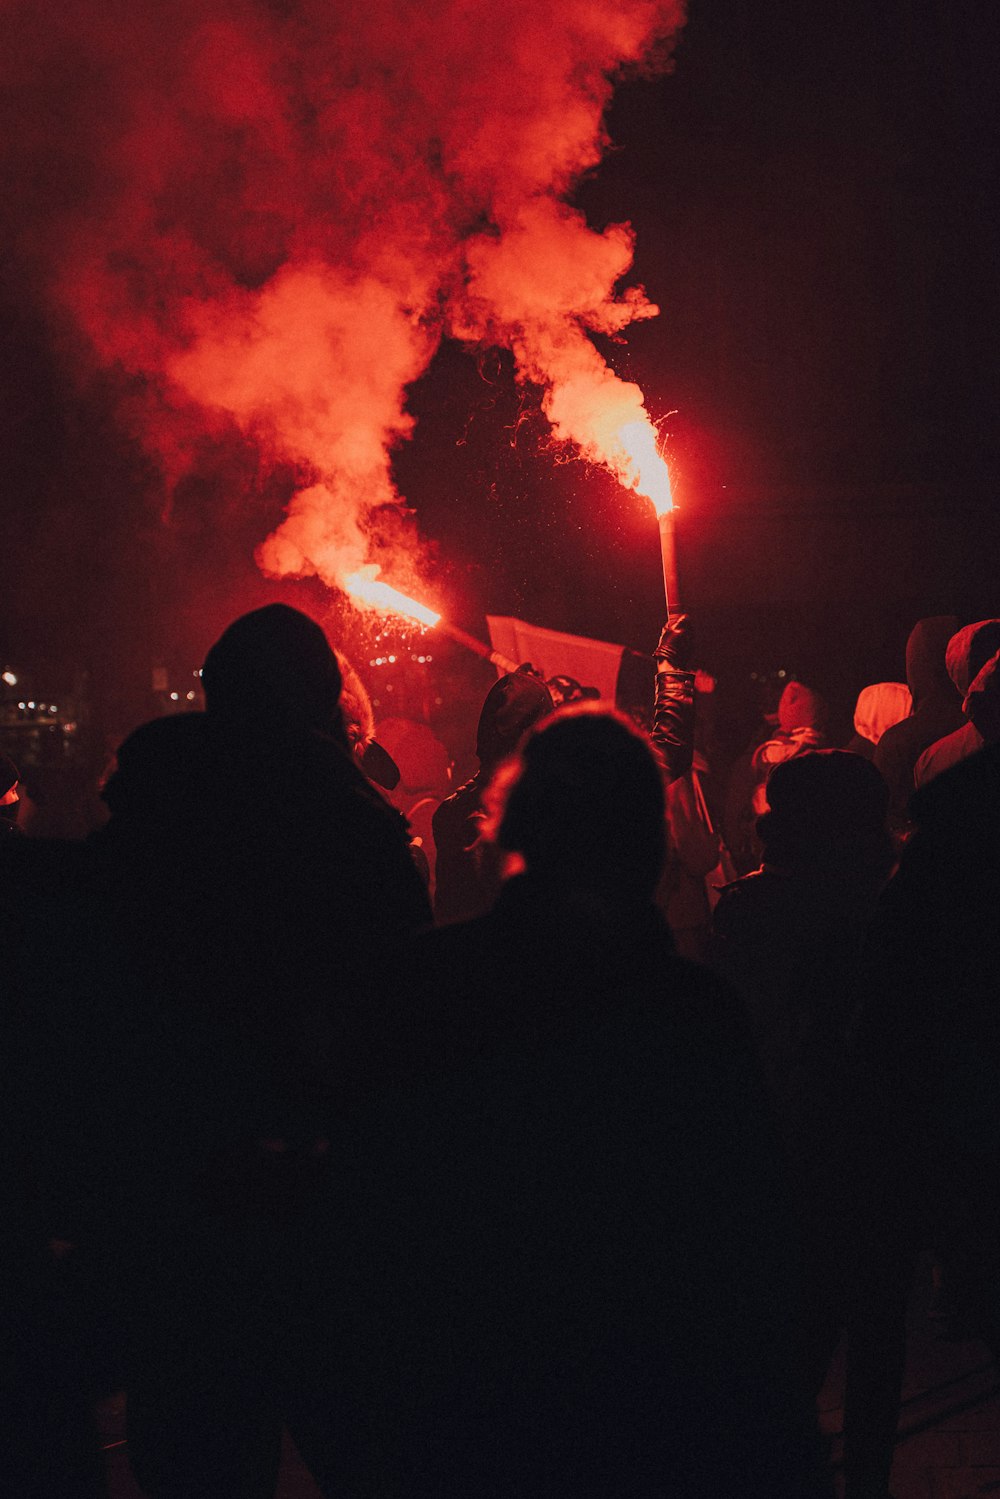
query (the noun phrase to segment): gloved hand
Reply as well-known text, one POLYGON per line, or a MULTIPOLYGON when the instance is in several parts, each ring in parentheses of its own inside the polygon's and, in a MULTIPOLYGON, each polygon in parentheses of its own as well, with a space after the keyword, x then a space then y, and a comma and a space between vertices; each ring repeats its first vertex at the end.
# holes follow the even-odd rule
POLYGON ((688 614, 670 615, 663 627, 654 655, 658 670, 684 671, 689 670, 691 652, 691 639, 690 620, 688 614))

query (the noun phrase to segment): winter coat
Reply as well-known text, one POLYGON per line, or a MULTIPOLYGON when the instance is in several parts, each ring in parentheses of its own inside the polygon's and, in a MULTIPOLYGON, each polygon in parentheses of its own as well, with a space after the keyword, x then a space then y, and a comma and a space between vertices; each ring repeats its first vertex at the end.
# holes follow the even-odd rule
POLYGON ((570 892, 521 877, 506 884, 495 910, 475 922, 438 930, 413 955, 423 983, 408 1007, 428 1061, 425 1078, 381 1111, 382 1165, 369 1165, 365 1215, 384 1218, 376 1258, 397 1290, 385 1308, 385 1365, 378 1383, 390 1406, 383 1418, 409 1495, 475 1494, 483 1499, 624 1495, 714 1499, 720 1494, 797 1498, 822 1492, 813 1472, 812 1416, 794 1389, 795 1282, 781 1169, 743 1023, 733 996, 706 972, 675 957, 668 929, 653 908, 570 892))

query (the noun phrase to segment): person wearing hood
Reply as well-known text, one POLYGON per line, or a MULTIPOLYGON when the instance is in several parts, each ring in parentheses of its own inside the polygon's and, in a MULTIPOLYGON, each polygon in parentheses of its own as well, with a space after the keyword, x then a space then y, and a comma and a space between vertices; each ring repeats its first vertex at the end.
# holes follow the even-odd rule
POLYGON ((890 826, 901 835, 908 829, 907 806, 914 790, 914 768, 923 751, 936 741, 962 725, 961 700, 946 669, 945 653, 949 641, 961 625, 956 616, 931 616, 918 621, 911 631, 906 648, 906 677, 913 701, 913 710, 908 716, 884 732, 876 747, 874 762, 890 790, 890 826))
POLYGON ((500 678, 491 688, 482 707, 477 731, 476 752, 481 768, 472 778, 438 805, 431 822, 436 853, 434 915, 438 925, 470 919, 488 910, 499 889, 499 869, 482 840, 485 791, 500 764, 515 751, 526 730, 553 711, 553 699, 546 684, 524 667, 500 678))
POLYGON ((876 747, 886 731, 907 717, 912 712, 912 697, 909 689, 904 683, 884 682, 870 685, 862 689, 858 697, 853 717, 854 735, 844 747, 845 751, 858 754, 869 760, 873 760, 876 747))
POLYGON ((945 660, 948 673, 961 699, 965 721, 961 727, 938 740, 923 752, 916 764, 914 774, 915 786, 920 788, 940 774, 1000 738, 1000 619, 990 619, 971 624, 958 631, 948 642, 945 660))

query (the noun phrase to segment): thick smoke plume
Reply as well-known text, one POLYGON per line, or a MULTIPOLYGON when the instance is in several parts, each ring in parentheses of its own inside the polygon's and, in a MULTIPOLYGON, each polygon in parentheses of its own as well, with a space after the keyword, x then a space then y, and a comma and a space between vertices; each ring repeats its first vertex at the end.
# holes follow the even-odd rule
MULTIPOLYGON (((539 383, 553 432, 593 460, 622 466, 615 435, 622 424, 644 417, 641 392, 611 373, 587 333, 614 333, 655 311, 638 288, 617 292, 633 253, 627 225, 596 233, 565 200, 575 181, 598 162, 606 143, 602 120, 614 80, 624 67, 655 65, 681 22, 682 0, 508 0, 372 0, 354 7, 313 0, 67 0, 53 7, 8 2, 3 7, 7 202, 20 204, 17 254, 40 275, 49 314, 85 346, 85 358, 130 376, 131 414, 171 484, 193 465, 199 442, 232 422, 257 443, 264 463, 293 463, 305 478, 283 521, 258 550, 261 567, 278 576, 316 573, 330 583, 388 556, 377 512, 399 502, 391 471, 391 450, 412 429, 405 396, 445 335, 509 347, 521 378, 539 383)), ((393 552, 389 572, 406 584, 406 559, 393 552)))

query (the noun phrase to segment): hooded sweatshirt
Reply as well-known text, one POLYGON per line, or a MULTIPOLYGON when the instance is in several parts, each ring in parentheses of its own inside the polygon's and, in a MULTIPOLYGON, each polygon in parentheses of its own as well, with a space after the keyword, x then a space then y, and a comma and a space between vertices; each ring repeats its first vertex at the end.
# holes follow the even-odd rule
POLYGON ((960 621, 955 616, 934 616, 920 620, 911 631, 906 648, 906 674, 914 705, 912 714, 884 732, 876 748, 874 762, 890 789, 890 822, 896 830, 905 827, 907 805, 914 789, 913 771, 920 754, 938 739, 962 725, 961 698, 949 676, 945 663, 945 654, 950 639, 960 628, 960 621))
POLYGON ((962 726, 932 744, 920 757, 915 767, 914 778, 916 787, 922 787, 935 777, 999 738, 997 701, 1000 696, 1000 681, 996 664, 1000 651, 1000 618, 973 623, 958 631, 949 641, 946 653, 946 666, 951 680, 962 697, 962 710, 966 720, 962 726))
POLYGON ((846 747, 856 753, 866 754, 868 759, 886 731, 909 716, 912 709, 912 696, 910 690, 905 684, 896 682, 885 682, 870 685, 861 690, 857 702, 853 719, 857 744, 853 742, 846 747))

